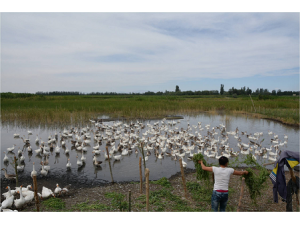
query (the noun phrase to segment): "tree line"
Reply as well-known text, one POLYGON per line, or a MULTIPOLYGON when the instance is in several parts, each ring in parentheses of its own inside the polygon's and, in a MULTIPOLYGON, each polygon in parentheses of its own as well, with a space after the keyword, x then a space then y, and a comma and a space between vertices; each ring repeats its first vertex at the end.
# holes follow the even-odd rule
POLYGON ((181 91, 177 84, 174 91, 163 91, 165 92, 159 91, 157 92, 149 91, 142 93, 137 93, 131 92, 127 93, 107 92, 93 92, 87 93, 75 91, 57 91, 47 92, 39 91, 34 94, 26 93, 13 93, 11 92, 1 93, 1 98, 24 98, 31 97, 35 95, 42 96, 52 96, 75 95, 184 95, 224 95, 236 97, 237 96, 250 95, 248 94, 255 95, 264 96, 265 99, 267 95, 268 96, 288 96, 299 95, 299 91, 281 91, 280 89, 276 90, 272 90, 271 92, 267 89, 261 88, 257 88, 254 92, 248 87, 244 86, 239 89, 233 87, 226 91, 224 89, 224 84, 221 84, 220 91, 216 90, 212 90, 192 91, 191 90, 185 91, 181 91))

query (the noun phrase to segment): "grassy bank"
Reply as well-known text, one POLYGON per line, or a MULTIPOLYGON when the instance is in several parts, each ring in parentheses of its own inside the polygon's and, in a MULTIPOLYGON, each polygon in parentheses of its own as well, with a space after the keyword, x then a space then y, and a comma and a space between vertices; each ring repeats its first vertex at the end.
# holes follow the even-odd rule
POLYGON ((64 124, 77 124, 82 122, 86 122, 90 119, 104 114, 112 117, 137 118, 147 119, 163 117, 167 115, 186 114, 198 113, 204 111, 214 112, 223 111, 227 113, 247 113, 252 114, 256 112, 256 116, 278 120, 284 123, 294 125, 299 125, 299 97, 282 97, 273 97, 269 99, 259 100, 258 97, 253 97, 254 107, 249 97, 244 96, 235 98, 219 96, 127 96, 63 96, 41 96, 33 95, 28 97, 8 99, 3 97, 1 100, 1 112, 2 122, 9 122, 18 121, 26 123, 36 123, 55 124, 59 123, 64 124))

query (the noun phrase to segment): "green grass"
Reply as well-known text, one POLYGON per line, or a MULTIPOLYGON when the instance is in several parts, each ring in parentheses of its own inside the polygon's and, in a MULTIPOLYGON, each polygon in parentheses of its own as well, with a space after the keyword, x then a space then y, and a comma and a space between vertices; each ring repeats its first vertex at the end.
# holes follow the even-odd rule
POLYGON ((65 203, 62 199, 56 198, 50 198, 48 199, 43 201, 42 204, 44 206, 48 209, 61 210, 63 210, 65 207, 65 203))
POLYGON ((212 185, 201 185, 197 182, 187 182, 186 185, 188 190, 191 194, 192 198, 196 201, 201 202, 205 202, 209 203, 211 200, 212 192, 213 190, 212 185))
POLYGON ((93 203, 89 203, 89 200, 86 201, 81 203, 76 203, 76 204, 72 206, 71 211, 81 211, 85 212, 90 211, 110 211, 111 209, 111 207, 104 204, 99 203, 99 201, 97 201, 93 203))
POLYGON ((112 207, 116 209, 119 209, 121 211, 128 211, 128 206, 129 206, 127 201, 123 199, 125 198, 125 196, 124 194, 113 192, 107 192, 109 193, 105 193, 105 197, 107 198, 111 198, 112 200, 112 207))
MULTIPOLYGON (((166 211, 166 207, 170 207, 172 211, 181 212, 188 212, 199 211, 198 207, 195 208, 189 207, 187 201, 183 200, 178 196, 171 193, 169 189, 167 189, 163 188, 163 189, 155 191, 150 192, 149 199, 149 205, 153 206, 153 211, 159 212, 166 211)), ((145 195, 141 195, 137 200, 144 204, 146 203, 146 197, 145 195)))
MULTIPOLYGON (((236 98, 221 96, 132 96, 128 95, 124 96, 120 95, 114 96, 42 96, 31 95, 30 97, 9 99, 5 98, 1 98, 1 110, 2 122, 16 121, 22 123, 31 123, 63 125, 72 123, 77 124, 86 123, 89 119, 103 114, 118 118, 118 117, 147 119, 154 118, 162 118, 167 115, 186 114, 196 114, 202 111, 216 112, 222 110, 228 113, 232 112, 241 113, 255 113, 250 98, 244 96, 236 98)), ((299 96, 295 97, 289 96, 281 96, 259 101, 258 97, 253 97, 257 115, 268 118, 277 119, 286 123, 299 125, 299 96)))
POLYGON ((157 184, 167 188, 171 188, 172 187, 170 182, 169 181, 166 177, 164 177, 156 181, 150 181, 151 184, 157 184))

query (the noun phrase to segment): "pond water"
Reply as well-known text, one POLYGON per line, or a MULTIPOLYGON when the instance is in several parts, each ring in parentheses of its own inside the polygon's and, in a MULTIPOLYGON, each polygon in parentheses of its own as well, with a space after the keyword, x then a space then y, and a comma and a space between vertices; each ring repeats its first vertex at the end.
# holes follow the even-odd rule
MULTIPOLYGON (((76 156, 81 157, 81 152, 75 149, 71 150, 71 139, 75 140, 75 135, 71 138, 67 138, 66 145, 70 151, 69 157, 72 165, 71 170, 67 170, 66 166, 68 158, 62 148, 59 156, 53 151, 49 158, 49 164, 51 168, 47 176, 43 177, 40 173, 41 165, 40 167, 41 158, 33 151, 32 155, 26 150, 24 150, 25 162, 25 167, 24 171, 19 173, 19 183, 25 186, 32 183, 31 172, 34 161, 38 172, 37 176, 39 189, 43 186, 54 189, 57 182, 61 187, 70 183, 75 187, 89 187, 97 185, 102 185, 110 182, 111 178, 108 160, 104 160, 104 151, 97 158, 103 162, 100 167, 95 167, 92 162, 93 154, 93 146, 98 145, 94 140, 94 134, 90 131, 91 139, 91 143, 86 153, 85 151, 86 165, 78 169, 76 156)), ((185 119, 175 120, 176 124, 172 126, 168 125, 169 130, 177 128, 179 132, 182 127, 185 131, 190 123, 192 130, 188 132, 195 135, 195 131, 199 132, 203 137, 207 135, 207 130, 204 125, 210 124, 210 131, 214 127, 224 124, 226 127, 226 131, 235 131, 237 126, 240 134, 242 131, 252 135, 256 132, 263 132, 263 136, 260 137, 259 141, 264 140, 261 145, 268 148, 272 145, 271 140, 275 135, 268 135, 269 130, 274 132, 283 143, 284 139, 284 135, 288 135, 287 145, 280 147, 281 150, 289 150, 299 152, 299 128, 289 126, 269 120, 252 118, 244 116, 226 115, 215 115, 205 113, 195 116, 183 116, 185 119), (194 129, 193 125, 197 125, 200 121, 203 129, 201 132, 198 127, 194 129)), ((13 124, 7 125, 1 124, 1 168, 7 168, 8 173, 14 173, 14 169, 11 164, 3 164, 4 152, 15 144, 15 148, 14 153, 6 153, 12 162, 14 154, 17 156, 18 149, 24 146, 23 140, 19 138, 14 138, 14 133, 18 133, 22 137, 29 138, 33 150, 38 149, 40 146, 35 144, 36 135, 44 141, 48 140, 49 134, 54 135, 55 132, 59 133, 64 128, 43 127, 39 126, 30 129, 33 135, 28 135, 28 128, 24 127, 19 127, 13 124)), ((134 149, 130 155, 122 156, 120 161, 111 160, 111 166, 114 181, 118 182, 129 181, 139 181, 139 158, 142 153, 135 154, 134 149)), ((172 160, 171 157, 166 156, 162 159, 157 159, 152 152, 146 164, 150 171, 150 180, 156 180, 166 176, 168 178, 180 171, 179 161, 172 160)), ((4 173, 2 169, 1 174, 1 193, 8 184, 14 189, 15 183, 5 180, 4 173)), ((229 135, 228 143, 234 151, 238 151, 237 140, 233 135, 229 135)), ((145 125, 159 122, 161 126, 161 120, 148 120, 142 121, 146 128, 140 130, 140 139, 143 133, 150 128, 145 125)), ((195 169, 193 162, 187 159, 188 155, 187 153, 183 159, 187 164, 186 169, 195 169)), ((244 135, 240 135, 242 142, 247 144, 250 140, 244 135)), ((219 162, 214 158, 207 158, 206 162, 216 164, 219 162)), ((258 156, 259 163, 271 162, 258 156)), ((85 124, 95 130, 94 124, 90 123, 85 124)), ((215 138, 219 136, 221 141, 220 130, 216 129, 217 134, 215 138)), ((105 150, 105 140, 99 150, 105 150)), ((102 123, 112 125, 114 122, 106 122, 102 123)), ((116 140, 115 145, 119 145, 119 140, 116 140)), ((273 165, 267 166, 267 168, 272 169, 273 165)), ((164 124, 168 124, 170 120, 166 120, 164 124)), ((197 153, 196 147, 194 153, 197 153)), ((131 123, 129 121, 123 123, 131 123)), ((229 161, 234 159, 230 158, 229 161)))

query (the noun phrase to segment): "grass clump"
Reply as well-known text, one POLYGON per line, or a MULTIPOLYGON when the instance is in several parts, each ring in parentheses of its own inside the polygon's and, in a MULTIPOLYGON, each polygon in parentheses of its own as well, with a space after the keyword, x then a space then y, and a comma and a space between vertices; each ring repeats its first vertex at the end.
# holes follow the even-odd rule
POLYGON ((197 174, 197 176, 196 174, 198 180, 209 180, 209 172, 202 169, 201 164, 198 163, 199 160, 202 160, 205 165, 208 166, 206 163, 206 160, 205 160, 203 155, 200 153, 196 154, 194 154, 193 158, 193 162, 194 162, 197 174))
POLYGON ((61 210, 65 208, 65 203, 62 199, 56 198, 50 198, 42 202, 42 206, 43 204, 46 208, 50 209, 49 208, 57 210, 61 210))
POLYGON ((209 202, 211 201, 212 191, 213 193, 213 188, 209 185, 201 186, 199 183, 195 182, 187 182, 186 185, 188 190, 191 194, 193 199, 197 201, 204 202, 202 201, 209 202))
POLYGON ((128 202, 124 200, 125 196, 124 194, 113 192, 107 192, 109 193, 105 193, 105 197, 113 199, 112 200, 112 206, 115 208, 119 209, 121 211, 127 211, 129 206, 128 202))
POLYGON ((169 181, 166 177, 162 177, 162 178, 156 181, 150 181, 151 184, 158 184, 162 186, 167 188, 171 188, 172 187, 170 182, 169 181))

